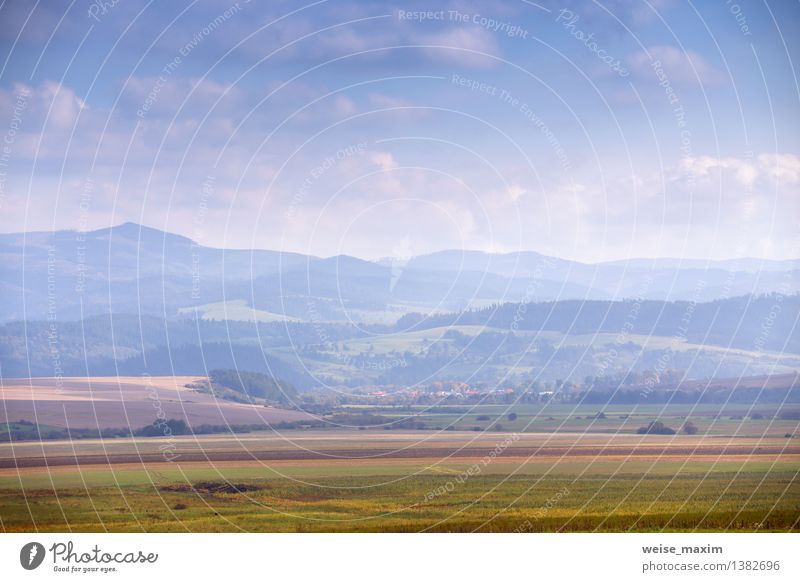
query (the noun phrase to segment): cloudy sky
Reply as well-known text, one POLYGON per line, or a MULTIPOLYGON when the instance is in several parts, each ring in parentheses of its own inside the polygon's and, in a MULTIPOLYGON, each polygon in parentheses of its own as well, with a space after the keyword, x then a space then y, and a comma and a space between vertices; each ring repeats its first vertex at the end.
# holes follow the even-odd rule
POLYGON ((797 2, 565 1, 452 2, 296 1, 155 3, 135 0, 58 2, 10 0, 0 7, 0 232, 97 228, 130 221, 186 235, 210 246, 282 249, 328 256, 342 253, 372 258, 456 248, 501 251, 531 250, 587 261, 635 257, 800 257, 800 97, 797 62, 800 57, 800 6, 797 2))

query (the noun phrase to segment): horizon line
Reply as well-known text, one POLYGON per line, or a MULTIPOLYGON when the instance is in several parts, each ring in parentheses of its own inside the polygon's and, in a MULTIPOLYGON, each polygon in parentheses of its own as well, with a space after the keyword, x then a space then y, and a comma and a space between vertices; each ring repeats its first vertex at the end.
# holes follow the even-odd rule
MULTIPOLYGON (((474 249, 450 247, 411 256, 408 260, 449 252, 472 253, 478 253, 491 256, 502 256, 526 254, 534 254, 562 261, 587 265, 597 265, 638 261, 665 261, 714 263, 744 261, 759 261, 765 263, 779 263, 800 261, 800 256, 791 258, 772 259, 749 256, 722 258, 718 259, 704 258, 682 258, 673 256, 653 257, 632 257, 601 260, 595 262, 564 258, 557 255, 550 255, 531 249, 497 252, 474 249)), ((273 248, 243 247, 227 247, 209 246, 200 244, 189 236, 136 222, 127 220, 118 224, 102 227, 82 230, 77 228, 64 228, 53 230, 0 231, 0 236, 7 235, 31 235, 38 234, 49 235, 68 232, 87 234, 116 229, 126 226, 136 227, 140 230, 152 230, 162 234, 183 238, 200 247, 216 250, 229 251, 259 251, 301 255, 312 258, 324 260, 341 257, 352 258, 371 263, 377 263, 396 258, 389 255, 372 259, 354 255, 343 254, 324 256, 314 255, 306 252, 289 250, 277 250, 273 248)))

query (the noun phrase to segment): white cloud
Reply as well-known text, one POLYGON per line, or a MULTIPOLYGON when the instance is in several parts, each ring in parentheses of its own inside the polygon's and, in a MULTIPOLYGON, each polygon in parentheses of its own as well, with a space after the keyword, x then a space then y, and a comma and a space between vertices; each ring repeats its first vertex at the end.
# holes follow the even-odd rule
POLYGON ((203 116, 213 108, 218 113, 230 113, 239 103, 241 92, 231 84, 221 83, 209 78, 195 78, 173 75, 164 77, 132 77, 128 78, 123 89, 121 109, 126 110, 131 115, 137 114, 144 118, 151 118, 155 116, 174 117, 180 110, 183 115, 203 116))
POLYGON ((454 64, 471 67, 486 68, 496 65, 498 61, 492 57, 500 55, 500 51, 494 35, 486 29, 463 26, 451 27, 429 35, 418 35, 411 40, 424 46, 430 45, 422 51, 432 60, 448 64, 454 64))
POLYGON ((723 175, 732 177, 743 186, 751 187, 761 178, 770 180, 785 185, 796 184, 800 179, 800 157, 792 154, 760 154, 754 158, 700 156, 683 158, 677 166, 677 174, 684 177, 691 175, 700 178, 719 177, 723 175))
POLYGON ((64 130, 73 126, 82 110, 87 109, 87 105, 71 88, 50 80, 46 80, 35 86, 16 82, 11 90, 0 89, 0 115, 4 118, 11 118, 13 110, 21 95, 24 99, 24 128, 29 129, 40 129, 46 124, 48 129, 64 130))
POLYGON ((763 172, 767 173, 776 181, 782 184, 797 184, 800 179, 800 157, 792 154, 760 154, 757 158, 758 163, 763 172))
POLYGON ((585 188, 574 191, 582 222, 579 229, 564 228, 555 232, 557 246, 577 241, 577 248, 585 248, 597 253, 597 258, 622 255, 659 256, 679 255, 686 252, 699 258, 725 258, 757 254, 766 258, 791 258, 796 252, 793 247, 797 242, 797 218, 800 214, 800 200, 796 185, 800 177, 800 157, 792 154, 762 154, 751 157, 718 157, 703 155, 684 159, 660 172, 645 176, 611 179, 604 185, 587 180, 585 188), (626 245, 631 245, 630 251, 623 250, 626 245))
POLYGON ((510 186, 507 190, 509 199, 514 203, 520 200, 521 197, 527 193, 526 189, 520 186, 515 184, 510 186))
POLYGON ((632 54, 627 57, 626 61, 631 71, 642 79, 648 80, 657 79, 654 64, 659 63, 661 68, 670 83, 685 84, 703 84, 713 82, 719 79, 719 73, 699 54, 690 50, 685 51, 673 46, 660 45, 648 47, 644 50, 632 54))
POLYGON ((370 161, 384 171, 387 171, 398 168, 398 165, 392 154, 388 152, 371 152, 368 157, 370 161))
MULTIPOLYGON (((399 240, 410 232, 422 252, 445 248, 524 248, 584 259, 685 254, 716 257, 758 253, 775 259, 793 254, 786 241, 796 240, 800 201, 800 157, 791 153, 763 153, 749 157, 694 155, 655 173, 640 165, 614 177, 609 165, 593 171, 578 163, 568 177, 541 164, 541 174, 532 179, 529 168, 492 143, 465 132, 463 139, 496 167, 497 175, 461 151, 445 147, 437 140, 374 142, 399 127, 408 132, 431 125, 423 118, 417 126, 370 114, 359 123, 345 124, 303 146, 285 168, 283 164, 313 132, 348 114, 371 107, 406 105, 408 101, 380 92, 332 95, 264 144, 265 131, 291 111, 329 91, 323 84, 291 85, 237 130, 234 111, 222 111, 200 124, 210 102, 229 93, 246 107, 252 96, 220 82, 175 78, 175 87, 164 93, 164 105, 178 103, 194 89, 198 106, 178 119, 149 116, 134 135, 131 118, 100 108, 88 108, 72 89, 49 82, 30 88, 29 106, 16 142, 2 218, 2 229, 41 228, 76 226, 81 189, 95 155, 91 226, 101 226, 116 205, 115 221, 141 219, 150 224, 169 224, 173 230, 193 236, 192 219, 197 213, 202 182, 209 172, 215 176, 215 195, 208 200, 208 224, 231 222, 228 233, 209 228, 202 234, 207 244, 291 248, 325 254, 343 244, 346 252, 364 256, 388 256, 399 240), (307 188, 290 225, 284 213, 311 170, 333 156, 338 161, 307 188), (28 202, 26 166, 16 165, 24 158, 56 163, 57 172, 36 171, 28 202), (363 151, 337 159, 337 150, 361 142, 368 144, 363 151), (52 104, 52 119, 43 134, 41 125, 52 104), (76 122, 80 127, 71 143, 67 140, 76 122), (312 236, 307 227, 320 222, 312 236)), ((134 79, 128 97, 134 101, 146 93, 149 79, 134 79)), ((0 113, 8 115, 16 92, 0 91, 0 113)))
POLYGON ((338 116, 344 117, 351 116, 357 113, 358 109, 354 101, 345 95, 337 95, 334 100, 334 108, 338 116))

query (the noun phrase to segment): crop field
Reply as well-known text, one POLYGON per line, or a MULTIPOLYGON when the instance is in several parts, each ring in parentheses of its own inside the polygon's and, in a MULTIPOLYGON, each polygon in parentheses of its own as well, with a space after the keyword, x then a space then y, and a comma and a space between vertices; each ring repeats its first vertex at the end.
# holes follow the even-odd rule
POLYGON ((4 531, 355 531, 797 531, 800 527, 800 444, 794 439, 775 437, 620 435, 573 433, 555 434, 337 430, 270 432, 218 436, 37 442, 0 445, 0 522, 4 531))
POLYGON ((456 405, 419 406, 397 408, 374 406, 351 406, 352 411, 367 412, 400 421, 412 417, 429 428, 481 431, 502 429, 506 431, 552 433, 568 432, 621 434, 632 433, 654 420, 659 420, 678 431, 688 420, 698 428, 698 434, 723 436, 728 435, 758 437, 774 436, 783 437, 794 434, 798 427, 798 420, 783 420, 778 412, 798 411, 797 405, 731 404, 612 405, 566 404, 505 405, 501 404, 464 406, 456 405))
MULTIPOLYGON (((797 404, 783 402, 672 404, 570 404, 546 402, 531 404, 341 405, 313 430, 305 421, 316 417, 297 411, 223 401, 187 387, 198 378, 190 377, 136 377, 5 380, 2 386, 3 421, 38 420, 38 427, 148 425, 158 413, 189 422, 253 423, 273 429, 238 433, 95 438, 90 436, 68 440, 14 440, 0 444, 0 528, 4 531, 253 531, 269 532, 454 531, 530 532, 541 531, 796 531, 800 530, 800 447, 797 404), (657 420, 676 434, 637 434, 637 430, 657 420), (278 429, 284 421, 301 421, 278 429)), ((751 378, 767 391, 772 386, 751 378)))
POLYGON ((21 420, 60 427, 81 428, 131 427, 136 428, 150 424, 160 414, 168 418, 182 419, 191 424, 225 424, 274 423, 311 418, 302 412, 230 402, 217 399, 210 395, 186 388, 201 378, 196 376, 158 376, 118 377, 6 379, 0 381, 0 425, 21 420))

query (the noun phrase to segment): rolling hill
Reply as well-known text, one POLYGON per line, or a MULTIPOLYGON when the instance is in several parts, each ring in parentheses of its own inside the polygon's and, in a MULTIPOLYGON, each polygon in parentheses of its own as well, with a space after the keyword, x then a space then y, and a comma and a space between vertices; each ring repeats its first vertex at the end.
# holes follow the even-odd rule
POLYGON ((588 264, 527 252, 500 254, 449 250, 402 260, 369 261, 347 256, 324 258, 280 251, 215 249, 199 245, 188 238, 132 223, 83 233, 72 231, 0 234, 0 322, 53 318, 66 321, 110 313, 133 313, 172 317, 189 308, 236 301, 233 311, 241 315, 243 308, 269 313, 270 317, 314 321, 351 321, 391 323, 409 312, 429 313, 459 311, 498 303, 567 300, 615 300, 632 299, 711 301, 741 295, 777 292, 787 295, 798 292, 798 261, 764 261, 753 259, 718 261, 633 259, 628 261, 588 264))

